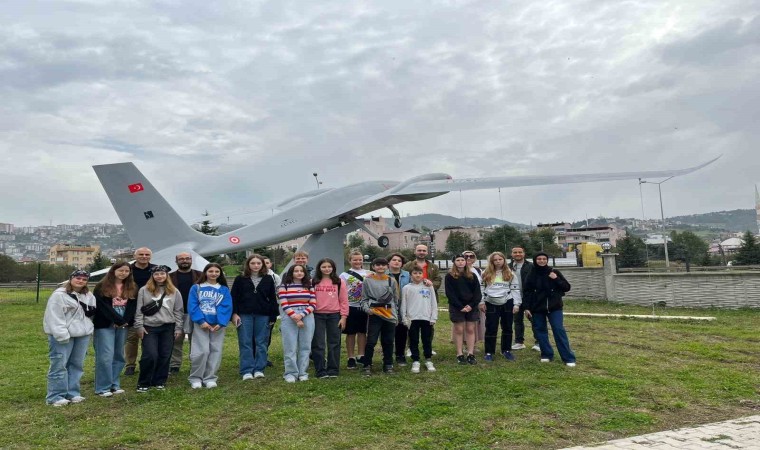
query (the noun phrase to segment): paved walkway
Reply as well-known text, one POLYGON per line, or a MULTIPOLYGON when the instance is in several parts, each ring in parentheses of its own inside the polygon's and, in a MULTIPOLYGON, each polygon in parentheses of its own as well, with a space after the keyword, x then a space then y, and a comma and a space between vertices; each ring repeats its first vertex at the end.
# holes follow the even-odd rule
POLYGON ((565 450, 579 450, 583 449, 604 450, 614 450, 655 449, 659 450, 686 449, 692 450, 711 449, 729 450, 734 449, 760 449, 760 415, 755 415, 738 419, 708 424, 698 427, 677 429, 611 441, 594 446, 580 446, 565 450))

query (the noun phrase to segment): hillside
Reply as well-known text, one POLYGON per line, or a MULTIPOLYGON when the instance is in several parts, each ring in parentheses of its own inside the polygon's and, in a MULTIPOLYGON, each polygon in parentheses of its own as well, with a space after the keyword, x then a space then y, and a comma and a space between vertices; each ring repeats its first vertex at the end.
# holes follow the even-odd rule
POLYGON ((757 232, 756 212, 752 209, 737 209, 737 210, 713 212, 707 213, 672 217, 667 219, 668 222, 679 224, 680 223, 709 228, 713 228, 722 229, 734 232, 742 232, 748 230, 757 232))
POLYGON ((471 227, 475 226, 479 227, 510 225, 518 229, 529 228, 527 225, 501 220, 496 218, 478 218, 468 217, 464 219, 438 214, 423 214, 402 217, 403 228, 412 228, 420 229, 424 227, 431 230, 439 229, 450 226, 467 226, 471 227))

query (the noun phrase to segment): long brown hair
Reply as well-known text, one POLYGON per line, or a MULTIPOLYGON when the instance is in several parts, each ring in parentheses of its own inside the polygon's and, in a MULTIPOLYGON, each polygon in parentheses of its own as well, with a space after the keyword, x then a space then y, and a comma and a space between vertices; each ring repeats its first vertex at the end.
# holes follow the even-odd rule
POLYGON ((264 277, 264 276, 268 275, 268 270, 266 266, 264 256, 257 254, 253 254, 247 258, 243 266, 243 277, 250 277, 254 275, 254 274, 249 265, 251 260, 255 259, 259 259, 262 263, 262 267, 256 275, 260 277, 264 277))
MULTIPOLYGON (((455 260, 463 256, 457 256, 452 263, 454 263, 448 272, 454 279, 458 279, 460 275, 459 269, 456 267, 455 260)), ((470 269, 466 264, 463 270, 466 279, 472 279, 474 275, 470 269)))
POLYGON ((492 253, 488 257, 488 263, 487 267, 483 273, 483 282, 487 285, 491 284, 493 280, 498 274, 498 270, 495 265, 494 260, 495 257, 498 256, 502 258, 504 262, 503 267, 501 271, 501 275, 504 281, 511 281, 513 277, 513 272, 509 268, 507 264, 507 260, 505 256, 502 252, 497 251, 492 253))
MULTIPOLYGON (((155 272, 151 274, 151 275, 145 286, 148 291, 153 295, 157 295, 160 291, 160 287, 155 281, 153 277, 155 272)), ((166 280, 163 286, 164 292, 168 295, 172 295, 176 291, 176 287, 174 286, 168 273, 167 274, 166 280)))
POLYGON ((219 269, 221 275, 217 279, 218 283, 223 286, 228 287, 228 284, 223 270, 221 265, 217 263, 209 263, 204 267, 203 272, 196 284, 200 285, 207 282, 207 272, 210 268, 215 267, 219 269))
POLYGON ((122 297, 128 299, 135 298, 137 291, 137 287, 132 274, 132 269, 129 263, 125 261, 121 261, 112 265, 104 278, 95 286, 94 291, 106 297, 115 297, 117 294, 116 283, 117 285, 117 279, 115 275, 115 271, 123 267, 128 267, 130 270, 129 276, 122 281, 122 297))

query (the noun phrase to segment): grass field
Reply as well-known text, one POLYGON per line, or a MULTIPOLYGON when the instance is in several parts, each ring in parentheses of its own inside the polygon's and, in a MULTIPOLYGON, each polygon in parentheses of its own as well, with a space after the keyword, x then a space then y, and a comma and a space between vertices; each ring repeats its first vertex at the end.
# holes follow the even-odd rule
MULTIPOLYGON (((121 377, 126 395, 103 399, 93 395, 93 351, 88 354, 82 386, 86 402, 55 409, 44 404, 47 347, 41 324, 45 304, 21 300, 18 294, 15 301, 0 301, 3 319, 0 331, 0 448, 412 448, 558 448, 759 413, 760 402, 760 311, 681 310, 668 308, 660 313, 717 316, 717 321, 706 323, 600 319, 566 316, 566 326, 579 363, 574 370, 557 363, 539 364, 536 351, 518 350, 516 362, 479 363, 476 367, 455 365, 452 345, 448 343, 450 326, 445 318, 437 328, 436 343, 438 372, 413 375, 407 369, 390 377, 378 373, 367 379, 355 371, 343 370, 339 378, 287 385, 283 382, 279 332, 271 345, 275 369, 268 369, 266 379, 243 382, 238 377, 236 333, 227 334, 219 389, 191 391, 186 380, 188 366, 183 366, 180 376, 171 378, 166 392, 135 393, 136 377, 121 377)), ((647 314, 652 310, 606 303, 570 301, 565 311, 647 314)))

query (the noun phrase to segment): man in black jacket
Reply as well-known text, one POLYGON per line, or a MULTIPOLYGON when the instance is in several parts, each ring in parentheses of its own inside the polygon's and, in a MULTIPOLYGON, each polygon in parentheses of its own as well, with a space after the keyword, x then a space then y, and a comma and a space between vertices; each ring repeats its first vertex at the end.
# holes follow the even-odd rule
POLYGON ((187 306, 190 288, 201 278, 203 272, 192 269, 192 254, 185 252, 176 255, 175 259, 178 269, 169 275, 171 281, 181 294, 184 307, 183 333, 175 341, 173 346, 170 367, 170 373, 175 374, 179 372, 182 363, 183 347, 186 334, 189 342, 192 335, 192 327, 193 323, 188 316, 187 306))
MULTIPOLYGON (((519 273, 520 286, 521 290, 525 283, 526 278, 533 268, 533 264, 525 259, 525 251, 523 247, 517 246, 511 249, 511 261, 508 265, 513 272, 519 273)), ((524 319, 524 305, 521 305, 518 313, 514 315, 514 320, 515 342, 511 349, 518 350, 526 348, 524 344, 524 336, 525 332, 524 319)), ((536 339, 533 349, 538 351, 540 348, 536 339)))

